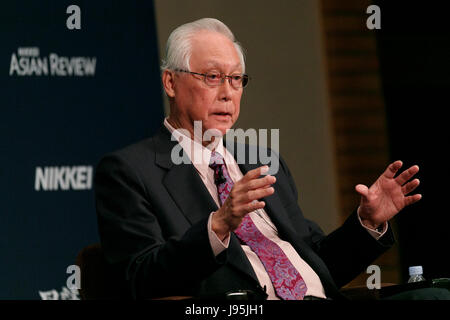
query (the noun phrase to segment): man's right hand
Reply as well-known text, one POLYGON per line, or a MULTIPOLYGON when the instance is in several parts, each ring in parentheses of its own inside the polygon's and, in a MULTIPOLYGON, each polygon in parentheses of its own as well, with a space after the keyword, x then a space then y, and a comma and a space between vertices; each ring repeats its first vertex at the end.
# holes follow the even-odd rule
POLYGON ((234 231, 240 224, 245 215, 255 210, 263 208, 266 204, 262 201, 257 200, 269 196, 274 193, 274 188, 270 186, 276 181, 276 177, 268 175, 260 178, 259 177, 268 171, 268 166, 262 166, 248 172, 238 181, 234 184, 227 199, 220 209, 213 214, 212 221, 212 229, 222 241, 228 236, 229 232, 234 231))

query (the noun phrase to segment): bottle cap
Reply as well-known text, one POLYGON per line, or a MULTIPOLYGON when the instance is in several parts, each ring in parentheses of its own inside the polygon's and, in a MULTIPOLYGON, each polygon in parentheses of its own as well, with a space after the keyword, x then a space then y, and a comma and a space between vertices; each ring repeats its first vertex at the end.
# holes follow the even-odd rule
POLYGON ((422 266, 413 266, 409 267, 409 275, 411 276, 416 275, 423 274, 423 270, 422 266))

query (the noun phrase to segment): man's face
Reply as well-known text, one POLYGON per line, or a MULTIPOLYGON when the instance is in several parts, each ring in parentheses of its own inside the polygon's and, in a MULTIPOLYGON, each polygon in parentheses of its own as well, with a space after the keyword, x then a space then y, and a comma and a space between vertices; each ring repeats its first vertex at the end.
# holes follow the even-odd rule
MULTIPOLYGON (((231 128, 238 118, 240 109, 240 102, 243 90, 241 87, 237 89, 231 86, 227 78, 222 85, 215 87, 208 86, 204 81, 202 76, 194 75, 186 73, 176 72, 174 82, 174 100, 175 108, 172 109, 171 118, 174 118, 178 125, 193 132, 194 121, 202 121, 202 126, 203 132, 209 129, 219 129, 222 135, 226 133, 226 130, 231 128)), ((200 73, 216 72, 228 75, 242 73, 242 69, 238 53, 233 44, 229 39, 218 33, 207 31, 201 31, 194 36, 191 42, 192 48, 190 62, 190 71, 200 73)))

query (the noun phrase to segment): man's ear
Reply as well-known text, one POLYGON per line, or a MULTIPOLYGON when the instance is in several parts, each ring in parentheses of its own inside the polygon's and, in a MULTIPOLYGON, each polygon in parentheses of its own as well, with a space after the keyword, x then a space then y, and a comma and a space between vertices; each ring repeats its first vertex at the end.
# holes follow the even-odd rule
POLYGON ((162 81, 164 89, 166 93, 169 98, 173 98, 175 97, 174 82, 175 79, 174 78, 175 74, 167 69, 163 71, 162 77, 162 81))

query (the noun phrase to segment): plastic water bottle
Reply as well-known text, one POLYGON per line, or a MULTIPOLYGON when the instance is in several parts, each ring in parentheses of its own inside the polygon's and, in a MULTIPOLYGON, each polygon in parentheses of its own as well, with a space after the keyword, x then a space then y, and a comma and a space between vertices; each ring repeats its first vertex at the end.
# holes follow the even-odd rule
POLYGON ((410 279, 409 277, 408 283, 411 283, 425 281, 425 279, 423 276, 423 270, 422 266, 413 266, 409 267, 409 273, 410 279))

